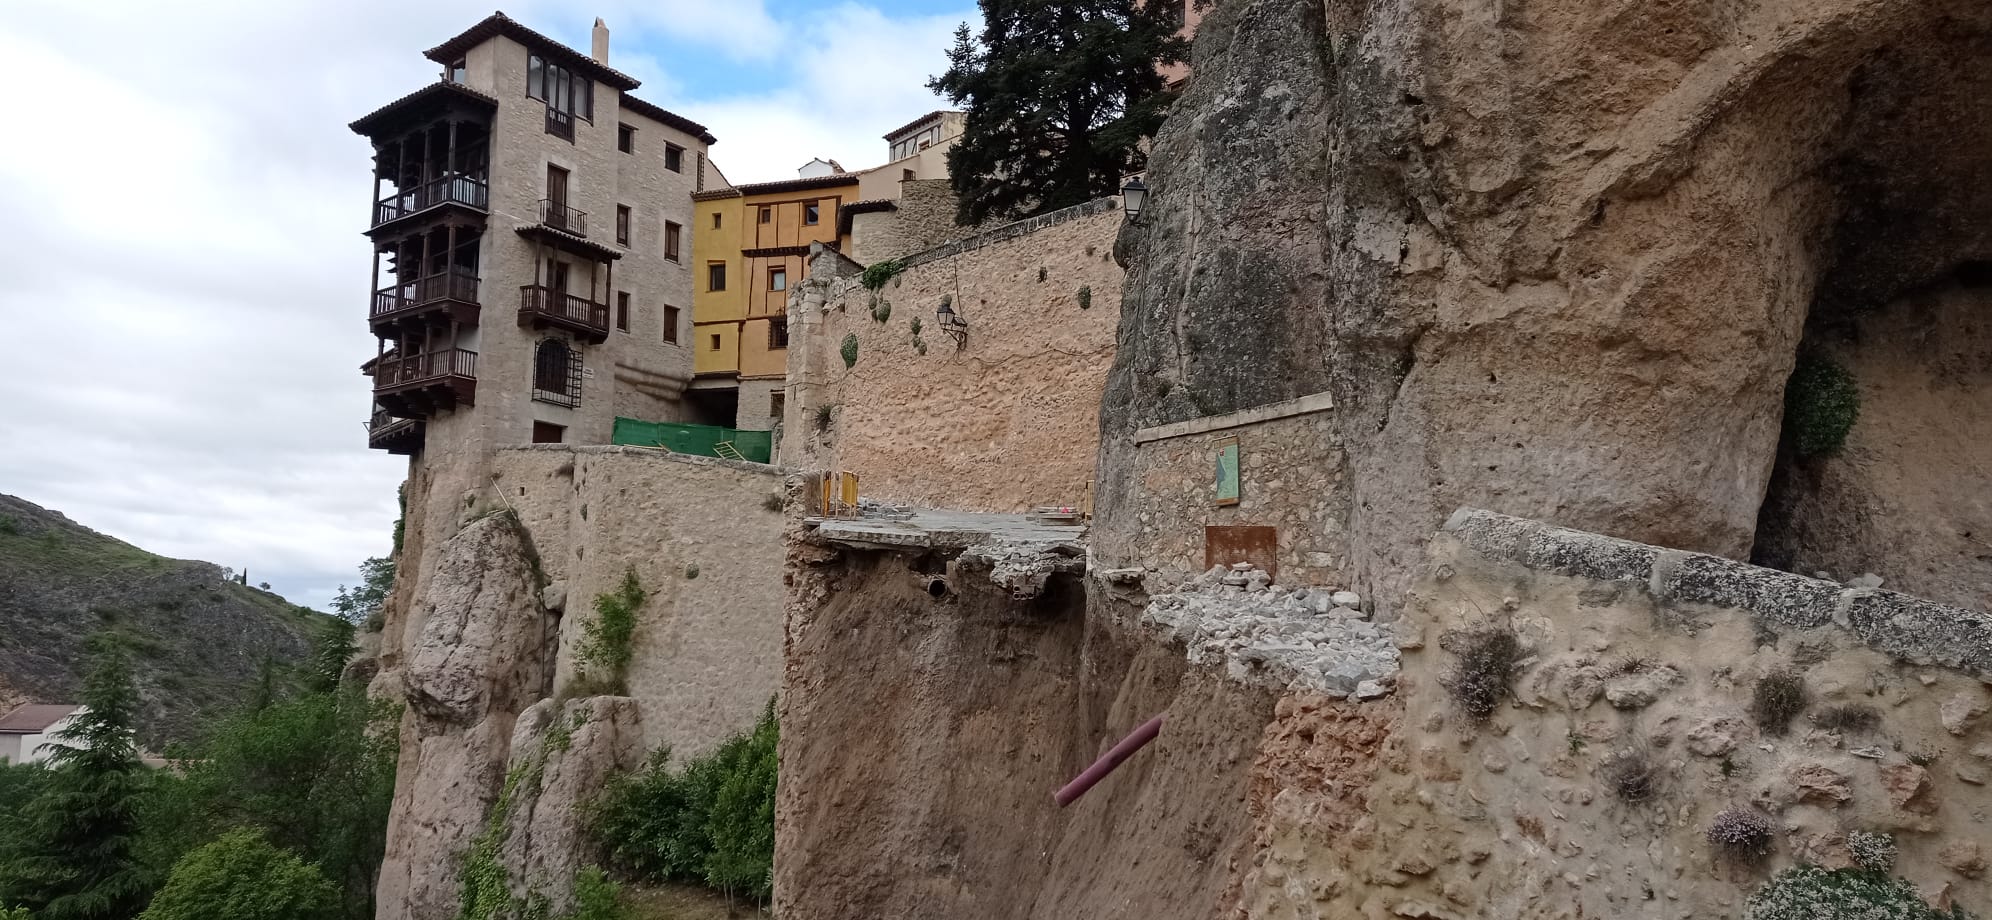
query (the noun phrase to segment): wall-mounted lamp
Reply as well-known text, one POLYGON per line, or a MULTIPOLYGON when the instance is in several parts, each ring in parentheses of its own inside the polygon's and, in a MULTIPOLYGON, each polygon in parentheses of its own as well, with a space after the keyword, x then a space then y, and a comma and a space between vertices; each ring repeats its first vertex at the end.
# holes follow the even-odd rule
POLYGON ((943 332, 950 336, 956 343, 958 349, 964 347, 968 332, 968 325, 962 317, 954 311, 950 303, 943 302, 937 310, 936 319, 943 332))
POLYGON ((1123 201, 1122 205, 1126 220, 1131 223, 1137 223, 1144 206, 1148 189, 1138 174, 1128 179, 1121 189, 1123 201))

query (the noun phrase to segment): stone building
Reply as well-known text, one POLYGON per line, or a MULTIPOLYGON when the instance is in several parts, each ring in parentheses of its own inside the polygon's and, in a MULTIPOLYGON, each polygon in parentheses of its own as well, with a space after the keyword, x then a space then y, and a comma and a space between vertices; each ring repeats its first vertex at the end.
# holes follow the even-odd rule
POLYGON ((607 66, 608 31, 597 21, 593 56, 570 49, 498 13, 425 53, 443 68, 442 78, 359 119, 350 128, 374 142, 375 200, 367 233, 375 249, 370 325, 381 345, 369 364, 379 408, 370 426, 370 445, 431 463, 462 448, 467 459, 498 445, 534 442, 607 443, 616 415, 668 421, 682 418, 681 395, 691 376, 689 243, 690 196, 702 188, 711 133, 689 120, 630 95, 639 82, 607 66), (514 321, 485 322, 483 305, 515 305, 514 321))

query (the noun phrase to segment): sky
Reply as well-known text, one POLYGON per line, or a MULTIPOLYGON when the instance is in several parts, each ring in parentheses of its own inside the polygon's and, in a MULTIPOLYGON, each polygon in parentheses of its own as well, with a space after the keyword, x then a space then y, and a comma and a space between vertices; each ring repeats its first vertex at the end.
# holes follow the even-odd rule
MULTIPOLYGON (((368 247, 361 235, 371 189, 368 142, 345 129, 347 122, 436 78, 439 69, 420 54, 491 13, 493 6, 456 0, 93 0, 0 1, 0 58, 28 93, 15 101, 0 162, 0 488, 154 552, 242 569, 294 601, 323 609, 364 557, 387 554, 404 459, 365 448, 370 387, 357 367, 376 352, 365 323, 368 247)), ((975 16, 973 0, 876 0, 828 4, 781 0, 598 0, 592 5, 514 0, 506 14, 585 52, 596 15, 612 29, 610 64, 644 82, 636 95, 705 125, 719 138, 712 158, 734 183, 793 178, 796 167, 818 155, 857 169, 884 161, 882 134, 943 105, 923 84, 942 69, 954 26, 975 16)))

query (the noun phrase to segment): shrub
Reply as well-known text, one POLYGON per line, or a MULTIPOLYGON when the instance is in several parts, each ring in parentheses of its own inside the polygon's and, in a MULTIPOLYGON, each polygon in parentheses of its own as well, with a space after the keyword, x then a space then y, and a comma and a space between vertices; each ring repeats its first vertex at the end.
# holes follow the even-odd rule
MULTIPOLYGON (((816 430, 819 434, 826 433, 832 420, 832 408, 827 405, 816 408, 814 420, 816 430)), ((852 337, 850 350, 852 355, 847 364, 855 362, 855 339, 852 337)))
POLYGON ((922 322, 921 318, 916 316, 910 321, 910 331, 913 336, 917 338, 920 334, 922 330, 922 322))
POLYGON ((1077 303, 1080 309, 1084 310, 1089 309, 1092 304, 1092 292, 1089 286, 1081 286, 1076 293, 1077 303))
POLYGON ((1824 707, 1811 718, 1814 724, 1829 730, 1849 732, 1865 732, 1880 727, 1881 713, 1873 706, 1857 703, 1850 703, 1824 707))
POLYGON ((337 888, 319 872, 318 867, 269 844, 256 831, 237 829, 190 853, 175 864, 167 881, 138 920, 329 920, 336 917, 340 901, 337 888))
POLYGON ((870 312, 874 321, 883 324, 889 320, 892 310, 890 302, 875 294, 871 299, 870 312))
POLYGON ((623 687, 633 651, 632 644, 637 612, 648 597, 631 568, 615 591, 599 595, 594 601, 595 619, 584 625, 584 634, 579 650, 580 665, 584 672, 617 688, 623 687))
POLYGON ((785 506, 785 497, 779 493, 771 493, 763 497, 762 505, 765 510, 773 512, 780 512, 784 510, 785 506))
POLYGON ((1808 864, 1795 866, 1779 872, 1748 898, 1744 914, 1745 920, 1865 920, 1968 920, 1973 916, 1956 906, 1947 911, 1930 908, 1912 884, 1879 872, 1860 870, 1828 870, 1808 864))
POLYGON ((1758 727, 1767 734, 1780 737, 1788 732, 1791 721, 1804 711, 1807 705, 1807 693, 1802 677, 1789 669, 1778 668, 1759 678, 1754 687, 1751 706, 1751 714, 1758 727))
POLYGON ((1859 868, 1884 874, 1893 870, 1898 854, 1898 847, 1891 835, 1883 833, 1852 831, 1847 836, 1847 846, 1854 861, 1859 868))
POLYGON ((1465 630, 1451 630, 1440 636, 1440 647, 1456 656, 1453 667, 1441 680, 1442 685, 1465 712, 1475 718, 1485 718, 1495 710, 1508 692, 1508 684, 1522 657, 1521 645, 1513 629, 1506 625, 1494 625, 1465 630))
POLYGON ((753 730, 729 739, 716 750, 674 771, 667 751, 654 752, 641 770, 613 778, 585 809, 591 833, 613 867, 640 880, 699 883, 765 900, 770 890, 774 832, 773 819, 778 731, 771 704, 753 730))
POLYGON ((1859 411, 1859 392, 1854 378, 1843 366, 1829 358, 1816 355, 1802 355, 1798 360, 1788 381, 1785 395, 1784 438, 1801 457, 1829 454, 1839 450, 1858 419, 1859 411))
POLYGON ((858 357, 859 341, 855 333, 847 333, 840 346, 840 355, 848 370, 854 367, 858 357))
MULTIPOLYGON (((0 515, 0 534, 13 535, 19 535, 21 532, 21 528, 18 522, 10 516, 0 515)), ((6 914, 0 914, 0 920, 4 920, 6 914)))
POLYGON ((0 920, 32 920, 31 916, 25 908, 8 908, 0 907, 0 920))
POLYGON ((574 908, 563 920, 622 920, 626 915, 619 902, 620 886, 612 880, 599 867, 589 866, 579 871, 574 883, 574 908))
POLYGON ((898 259, 880 261, 866 267, 861 276, 861 283, 866 289, 874 292, 883 288, 885 284, 904 271, 904 264, 898 259))
POLYGON ((1767 855, 1773 838, 1773 829, 1771 819, 1759 812, 1743 807, 1732 807, 1717 814, 1706 831, 1706 838, 1722 856, 1738 861, 1750 862, 1767 855))
POLYGON ((1602 777, 1611 793, 1622 800, 1629 802, 1640 802, 1651 798, 1657 788, 1658 776, 1650 758, 1642 751, 1625 751, 1611 758, 1602 767, 1602 777))

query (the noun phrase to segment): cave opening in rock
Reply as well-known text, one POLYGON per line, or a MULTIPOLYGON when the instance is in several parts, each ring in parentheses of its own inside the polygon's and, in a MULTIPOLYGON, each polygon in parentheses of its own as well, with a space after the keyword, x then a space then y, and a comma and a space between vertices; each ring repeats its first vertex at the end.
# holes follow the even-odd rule
POLYGON ((1874 51, 1843 81, 1844 107, 1833 144, 1821 161, 1819 187, 1833 199, 1820 245, 1815 289, 1787 401, 1778 456, 1758 522, 1753 561, 1806 575, 1822 571, 1841 581, 1874 572, 1889 587, 1968 607, 1992 607, 1985 585, 1992 576, 1992 518, 1992 27, 1952 20, 1936 23, 1912 45, 1874 51), (1839 435, 1842 391, 1853 394, 1852 424, 1839 435))

